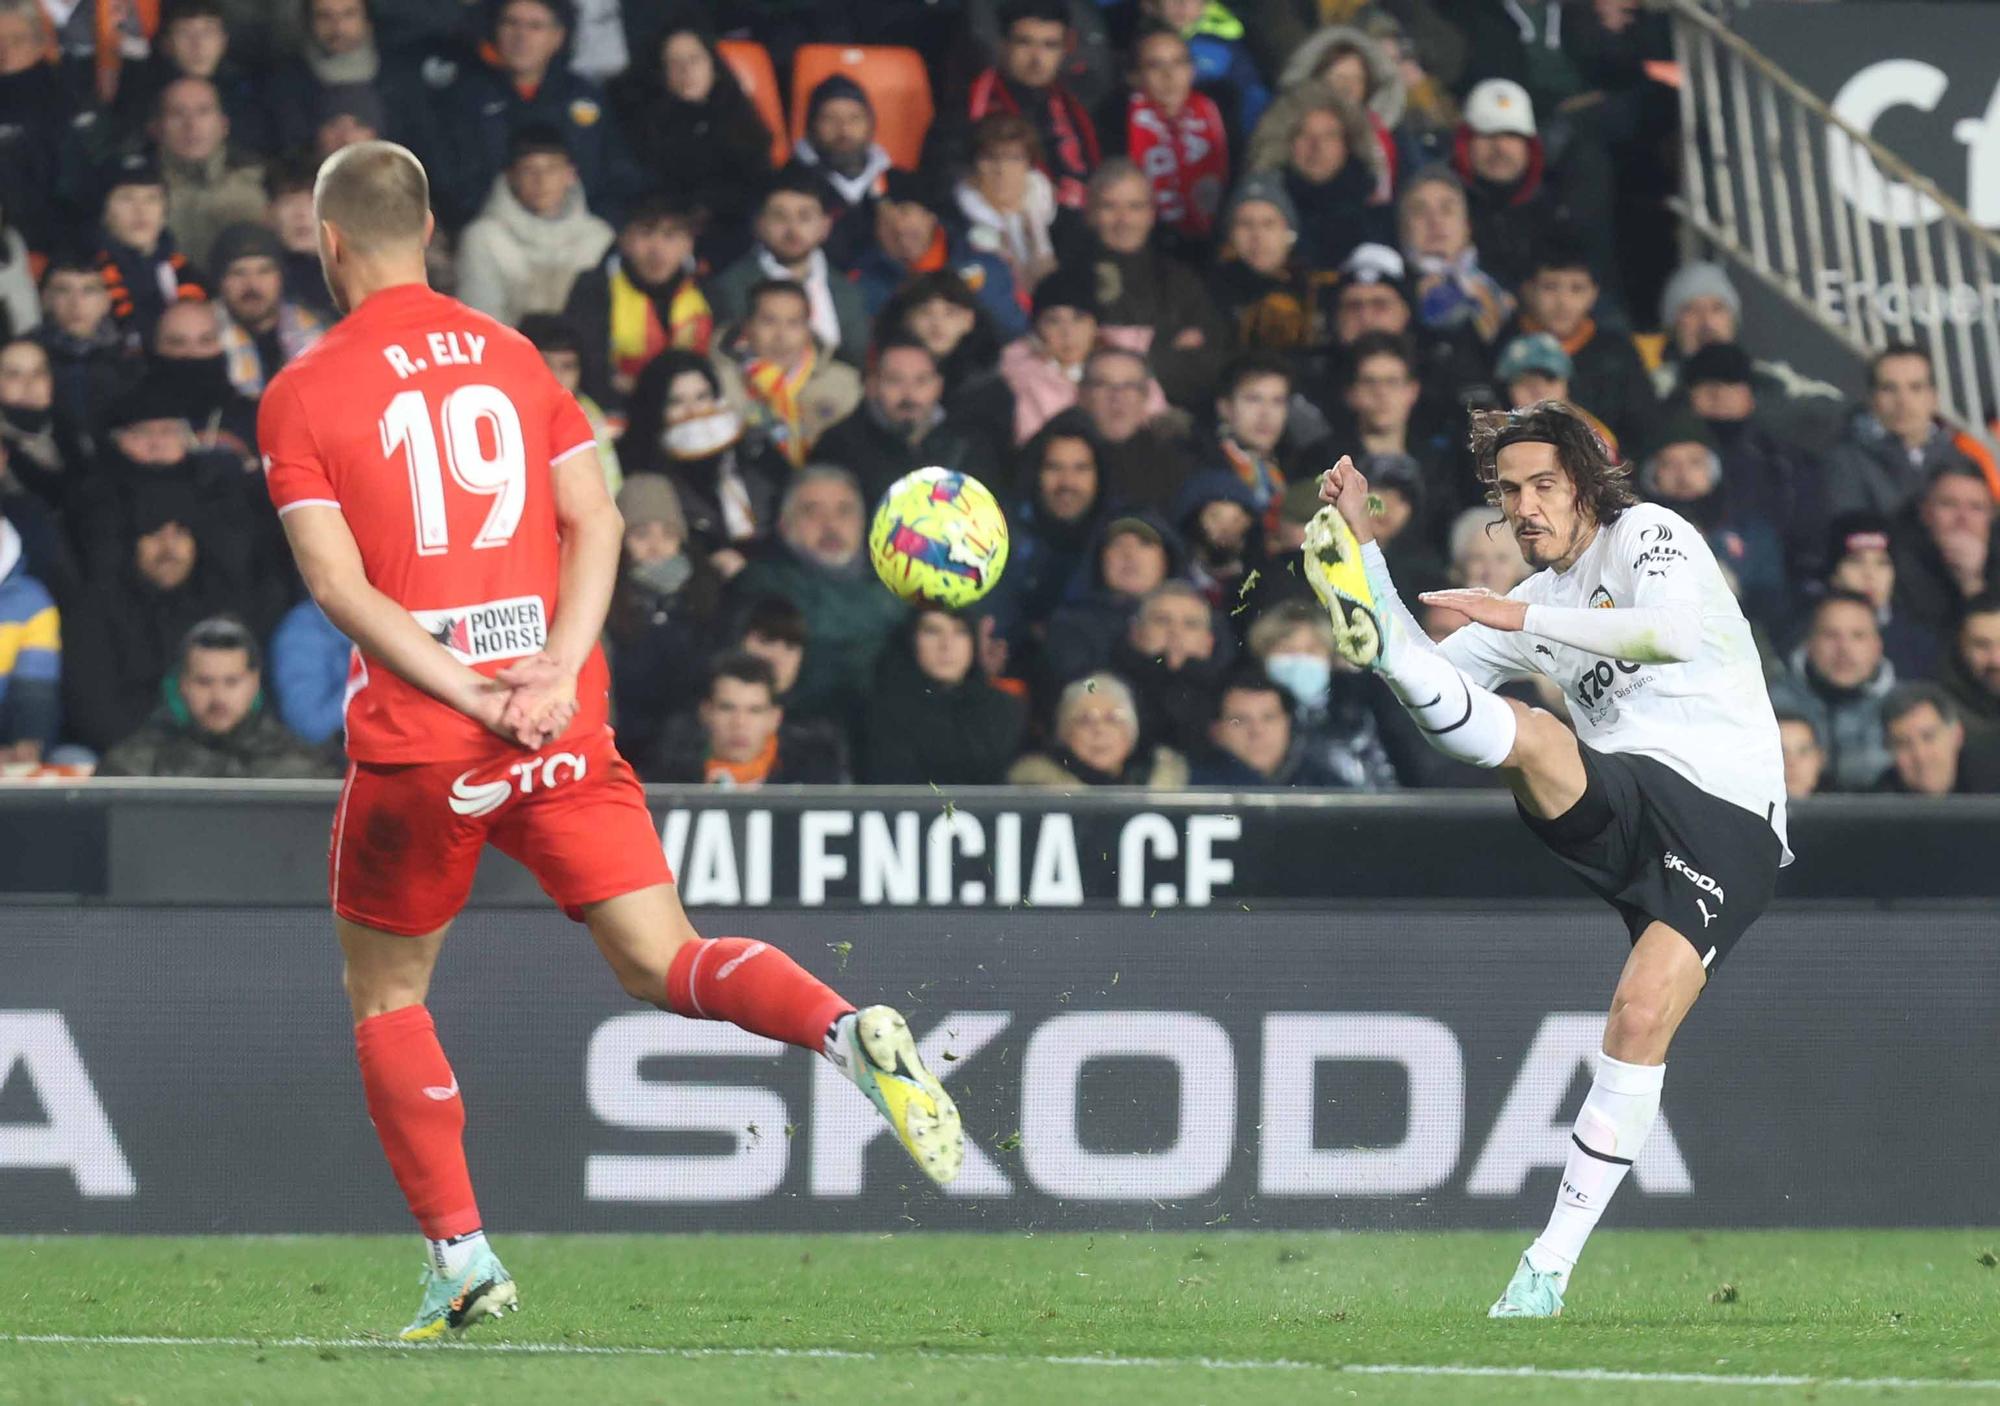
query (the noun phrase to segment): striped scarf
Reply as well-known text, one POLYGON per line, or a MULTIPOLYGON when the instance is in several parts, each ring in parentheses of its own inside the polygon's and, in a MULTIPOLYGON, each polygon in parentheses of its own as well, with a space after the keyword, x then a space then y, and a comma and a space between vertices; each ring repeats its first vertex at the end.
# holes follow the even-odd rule
POLYGON ((681 278, 667 301, 666 318, 662 320, 657 300, 631 280, 620 263, 614 260, 609 279, 610 348, 615 371, 620 375, 634 378, 660 352, 670 347, 706 354, 714 331, 714 313, 708 301, 693 278, 681 278))
POLYGON ((771 444, 785 455, 794 468, 803 468, 811 446, 803 433, 800 394, 816 369, 817 351, 809 346, 790 371, 775 361, 751 358, 744 363, 744 378, 752 399, 768 411, 765 428, 771 444))

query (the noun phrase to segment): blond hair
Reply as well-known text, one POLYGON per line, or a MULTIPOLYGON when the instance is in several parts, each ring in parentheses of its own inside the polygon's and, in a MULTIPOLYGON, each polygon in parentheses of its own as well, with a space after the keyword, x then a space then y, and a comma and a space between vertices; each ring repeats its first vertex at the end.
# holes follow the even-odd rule
POLYGON ((314 189, 315 218, 332 226, 356 255, 375 256, 421 248, 429 209, 429 181, 423 165, 409 149, 389 141, 369 141, 352 144, 329 157, 319 170, 314 189))

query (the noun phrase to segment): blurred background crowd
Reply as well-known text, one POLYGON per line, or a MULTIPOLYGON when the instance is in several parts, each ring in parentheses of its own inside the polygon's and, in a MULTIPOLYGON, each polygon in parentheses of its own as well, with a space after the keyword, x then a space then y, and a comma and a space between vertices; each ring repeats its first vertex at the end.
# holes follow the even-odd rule
MULTIPOLYGON (((349 647, 301 589, 259 474, 257 397, 337 317, 318 273, 311 189, 319 161, 353 140, 399 140, 427 163, 439 222, 433 282, 527 335, 592 417, 628 532, 607 638, 620 745, 646 779, 737 787, 784 782, 1279 787, 1373 790, 1492 782, 1429 751, 1375 677, 1346 671, 1296 566, 1319 469, 1352 452, 1383 499, 1379 532, 1404 595, 1451 582, 1507 591, 1528 572, 1465 454, 1467 411, 1561 397, 1589 412, 1639 485, 1707 533, 1763 643, 1793 792, 2000 790, 2000 471, 1985 446, 1943 424, 1927 355, 1894 345, 1874 360, 1862 401, 1744 349, 1743 299, 1723 266, 1675 260, 1676 112, 1663 16, 1623 0, 507 0, 0 0, 0 756, 9 771, 224 777, 337 775, 349 647), (971 612, 906 608, 873 580, 865 523, 886 484, 927 463, 976 475, 1007 505, 1013 554, 999 588, 971 612)), ((1559 690, 1520 684, 1522 697, 1560 712, 1559 690)))

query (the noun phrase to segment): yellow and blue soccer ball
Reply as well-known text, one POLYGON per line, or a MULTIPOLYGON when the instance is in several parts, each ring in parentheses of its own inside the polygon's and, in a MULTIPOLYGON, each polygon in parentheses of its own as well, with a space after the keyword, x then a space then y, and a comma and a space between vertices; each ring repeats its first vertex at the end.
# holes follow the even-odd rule
POLYGON ((955 609, 971 605, 989 592, 1000 577, 1008 557, 1009 533, 1004 513, 990 490, 975 478, 943 467, 932 466, 916 470, 893 483, 882 497, 874 515, 869 538, 870 557, 879 579, 897 596, 909 602, 929 602, 955 609))

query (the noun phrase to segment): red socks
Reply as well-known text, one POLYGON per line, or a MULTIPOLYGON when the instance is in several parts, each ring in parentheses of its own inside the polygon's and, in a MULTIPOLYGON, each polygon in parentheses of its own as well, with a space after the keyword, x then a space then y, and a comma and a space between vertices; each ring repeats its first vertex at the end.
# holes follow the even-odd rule
POLYGON ((368 1018, 355 1027, 356 1047, 368 1111, 396 1179, 426 1238, 443 1240, 479 1229, 481 1225, 463 1149, 464 1111, 455 1076, 438 1041, 430 1012, 422 1005, 413 1005, 368 1018))
POLYGON ((854 1007, 777 948, 742 936, 689 941, 677 952, 667 977, 667 1006, 675 1013, 693 1018, 729 1022, 751 1032, 819 1052, 829 1025, 854 1007))

